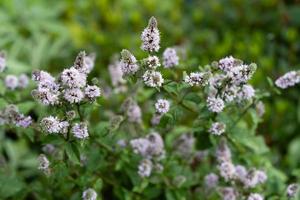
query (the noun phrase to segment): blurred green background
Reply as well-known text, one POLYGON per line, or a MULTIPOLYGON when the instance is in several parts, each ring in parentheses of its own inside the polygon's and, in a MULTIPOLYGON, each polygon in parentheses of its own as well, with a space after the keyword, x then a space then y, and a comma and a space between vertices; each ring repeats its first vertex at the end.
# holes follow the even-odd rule
MULTIPOLYGON (((96 66, 92 74, 110 83, 107 68, 112 56, 125 48, 129 49, 139 58, 144 54, 139 50, 140 44, 140 34, 151 16, 156 16, 161 34, 161 52, 167 47, 176 45, 185 46, 187 53, 183 62, 192 69, 200 65, 204 65, 228 55, 232 55, 248 62, 256 62, 259 68, 252 83, 259 88, 269 88, 267 78, 275 79, 282 74, 293 69, 300 69, 300 0, 285 1, 281 0, 205 0, 80 0, 59 0, 55 1, 37 0, 0 0, 0 48, 7 52, 8 58, 9 72, 16 73, 25 72, 29 74, 34 69, 43 69, 53 72, 58 72, 72 63, 73 59, 80 50, 97 53, 96 66)), ((257 133, 264 136, 267 144, 272 150, 274 161, 277 166, 288 174, 300 177, 300 167, 300 109, 299 86, 282 92, 282 96, 275 94, 265 100, 267 111, 257 133)))

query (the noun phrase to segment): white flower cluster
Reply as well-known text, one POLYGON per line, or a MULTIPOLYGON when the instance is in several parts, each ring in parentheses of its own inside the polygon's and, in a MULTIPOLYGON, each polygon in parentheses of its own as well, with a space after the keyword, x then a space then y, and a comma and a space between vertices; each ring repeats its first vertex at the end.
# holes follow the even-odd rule
POLYGON ((167 47, 163 53, 163 64, 165 68, 170 68, 178 65, 179 63, 179 57, 178 57, 175 49, 169 47, 168 49, 167 47))
POLYGON ((4 81, 6 88, 10 90, 14 90, 18 88, 19 88, 23 89, 27 87, 29 83, 29 79, 27 75, 26 74, 22 74, 18 77, 14 75, 8 75, 6 76, 4 81))
POLYGON ((165 152, 164 147, 164 143, 162 138, 158 133, 154 132, 148 135, 144 138, 140 138, 134 139, 130 141, 130 145, 135 153, 140 155, 144 158, 141 162, 138 168, 138 174, 142 177, 146 177, 150 176, 153 168, 153 162, 157 162, 164 157, 165 152))
POLYGON ((299 83, 300 83, 300 71, 291 71, 278 78, 275 82, 276 86, 282 89, 287 89, 285 88, 291 87, 299 83))
MULTIPOLYGON (((265 172, 261 170, 253 169, 247 170, 244 166, 240 165, 234 165, 231 159, 231 153, 224 139, 222 139, 217 149, 216 154, 217 160, 219 164, 218 163, 219 174, 226 182, 231 183, 234 185, 238 184, 244 186, 242 187, 246 190, 254 188, 260 184, 262 184, 266 182, 267 178, 267 176, 265 172)), ((252 195, 252 198, 256 197, 258 195, 252 195)), ((239 197, 237 196, 239 195, 235 194, 235 198, 239 197)), ((223 198, 225 198, 224 195, 223 198)), ((251 194, 249 197, 250 198, 251 194)))
POLYGON ((109 64, 108 68, 112 85, 117 93, 120 92, 125 92, 127 89, 125 84, 127 80, 123 79, 123 72, 121 68, 120 61, 116 60, 115 60, 109 64))
POLYGON ((206 188, 209 189, 215 188, 218 184, 219 180, 218 174, 217 176, 215 173, 210 173, 204 177, 204 183, 206 188))
POLYGON ((164 114, 168 112, 170 107, 170 104, 168 100, 164 99, 158 99, 156 103, 155 104, 156 113, 160 114, 164 114))
POLYGON ((11 124, 16 125, 14 126, 26 128, 32 124, 32 119, 30 116, 26 116, 23 114, 19 112, 18 108, 14 105, 9 105, 4 108, 4 109, 0 111, 0 125, 11 124))
POLYGON ((132 75, 136 73, 138 71, 139 67, 136 59, 132 53, 125 49, 124 48, 121 52, 121 57, 120 66, 123 73, 123 76, 128 75, 132 75))
POLYGON ((32 79, 37 82, 38 85, 37 89, 33 90, 32 93, 33 97, 38 100, 45 105, 56 105, 62 102, 62 98, 71 104, 75 103, 79 103, 86 98, 90 101, 94 100, 101 95, 99 87, 95 86, 91 86, 86 84, 87 78, 88 73, 93 69, 94 64, 92 61, 94 60, 94 56, 87 56, 84 52, 80 52, 77 56, 75 60, 74 65, 70 68, 64 70, 61 74, 59 79, 60 83, 52 76, 48 72, 42 71, 35 71, 32 75, 32 79))
POLYGON ((39 164, 38 169, 40 170, 47 175, 51 174, 50 173, 50 162, 47 157, 43 154, 40 154, 38 158, 38 162, 39 164))
POLYGON ((288 185, 287 189, 286 190, 286 195, 287 193, 288 198, 294 198, 296 195, 299 189, 299 185, 295 183, 288 185))
POLYGON ((225 188, 221 188, 221 192, 223 199, 224 200, 238 200, 239 193, 238 192, 234 187, 223 187, 225 188))
POLYGON ((209 130, 210 133, 214 135, 220 135, 224 133, 226 128, 226 125, 224 123, 220 122, 216 122, 212 124, 210 129, 209 130))
POLYGON ((248 200, 264 200, 263 196, 257 193, 251 193, 247 199, 248 200))
POLYGON ((71 131, 73 133, 74 137, 78 138, 79 139, 84 139, 88 137, 89 135, 88 131, 87 124, 83 122, 79 122, 81 123, 75 123, 72 128, 71 131))
POLYGON ((256 69, 256 65, 252 63, 249 65, 243 64, 243 62, 234 58, 232 56, 221 59, 218 63, 218 69, 220 70, 212 75, 207 75, 205 80, 209 77, 208 81, 203 81, 203 73, 193 74, 193 76, 196 81, 192 80, 191 75, 187 77, 185 81, 192 86, 197 84, 202 86, 209 85, 208 90, 207 106, 210 111, 218 113, 223 111, 227 103, 235 102, 239 103, 243 101, 251 100, 255 95, 255 91, 253 87, 246 83, 250 80, 256 69))
POLYGON ((164 80, 160 72, 152 70, 148 70, 144 73, 143 78, 143 80, 145 84, 146 85, 150 87, 161 87, 164 82, 164 80))
POLYGON ((159 31, 157 27, 157 19, 156 21, 155 17, 151 17, 149 21, 148 25, 144 30, 141 35, 142 44, 141 47, 142 50, 150 52, 156 52, 159 50, 160 46, 160 38, 159 31))
POLYGON ((97 198, 97 194, 95 190, 91 188, 89 188, 85 190, 82 194, 82 200, 96 200, 97 198))
POLYGON ((208 82, 210 75, 210 73, 206 72, 191 72, 193 73, 189 73, 191 74, 186 76, 184 81, 187 83, 191 86, 205 86, 209 83, 208 82))
POLYGON ((41 128, 46 132, 51 134, 55 133, 59 133, 66 134, 68 131, 69 123, 67 121, 63 121, 59 119, 58 118, 58 117, 49 116, 42 119, 40 123, 41 128))
POLYGON ((157 69, 156 68, 161 66, 159 59, 157 56, 148 56, 148 57, 144 59, 144 61, 147 67, 153 70, 157 69))

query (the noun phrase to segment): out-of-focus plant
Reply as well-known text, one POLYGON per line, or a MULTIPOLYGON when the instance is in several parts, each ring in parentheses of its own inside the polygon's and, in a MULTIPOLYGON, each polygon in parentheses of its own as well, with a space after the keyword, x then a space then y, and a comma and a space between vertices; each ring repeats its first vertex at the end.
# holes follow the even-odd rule
POLYGON ((63 22, 58 22, 58 19, 62 14, 64 3, 62 2, 40 1, 32 0, 16 1, 4 0, 0 2, 0 21, 1 25, 0 36, 2 39, 0 43, 1 48, 6 50, 8 56, 7 61, 9 66, 11 66, 8 70, 20 73, 23 72, 30 72, 33 67, 40 67, 44 68, 69 55, 71 45, 69 31, 66 27, 63 22))
MULTIPOLYGON (((4 140, 1 159, 0 194, 2 198, 29 199, 98 199, 222 199, 226 200, 245 199, 249 200, 294 198, 299 190, 294 176, 279 169, 274 165, 274 157, 257 128, 262 121, 264 113, 264 99, 279 93, 278 88, 285 89, 293 86, 298 87, 300 82, 300 70, 291 71, 276 80, 274 85, 270 78, 270 90, 254 88, 249 82, 256 71, 260 69, 255 63, 248 63, 230 56, 225 57, 204 66, 190 68, 178 54, 185 51, 180 47, 161 47, 161 35, 156 18, 152 17, 140 37, 142 42, 138 46, 145 52, 138 57, 130 48, 121 50, 120 59, 114 58, 109 68, 113 88, 103 85, 104 81, 92 78, 95 58, 94 54, 79 53, 74 61, 56 77, 44 70, 33 71, 32 78, 36 84, 31 93, 35 101, 29 101, 30 106, 23 107, 17 102, 29 96, 20 97, 20 90, 27 86, 24 76, 3 75, 3 81, 1 121, 3 125, 2 138, 12 135, 22 142, 30 142, 31 146, 37 148, 31 153, 26 153, 29 149, 16 150, 21 144, 14 146, 11 140, 4 140), (32 156, 36 157, 38 163, 31 161, 32 156), (22 157, 22 153, 23 153, 30 158, 22 157), (22 165, 16 163, 21 159, 22 165), (22 167, 17 170, 13 167, 22 167)), ((4 54, 0 55, 0 69, 5 69, 6 65, 4 54)))

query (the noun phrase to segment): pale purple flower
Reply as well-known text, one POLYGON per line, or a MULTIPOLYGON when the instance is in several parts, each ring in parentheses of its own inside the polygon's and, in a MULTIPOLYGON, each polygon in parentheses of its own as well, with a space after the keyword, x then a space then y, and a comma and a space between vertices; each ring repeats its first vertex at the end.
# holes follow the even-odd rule
POLYGON ((150 87, 161 87, 164 82, 164 80, 160 72, 156 71, 148 70, 144 73, 143 78, 145 85, 146 85, 150 87))
POLYGON ((81 73, 86 74, 90 73, 94 66, 95 56, 94 54, 88 55, 83 51, 81 51, 77 56, 74 63, 73 67, 76 69, 81 73))
POLYGON ((287 196, 290 198, 296 197, 294 196, 297 194, 299 187, 299 185, 295 183, 288 185, 287 189, 286 190, 287 196))
POLYGON ((218 65, 219 63, 219 69, 223 70, 221 71, 227 72, 231 71, 234 66, 235 62, 235 58, 231 57, 233 56, 228 56, 230 57, 227 57, 220 59, 218 65))
POLYGON ((253 188, 257 186, 258 184, 262 184, 263 183, 267 180, 267 176, 265 172, 260 170, 250 170, 247 175, 244 181, 244 184, 246 188, 253 188))
POLYGON ((165 68, 170 68, 178 65, 179 63, 179 57, 178 57, 175 49, 173 48, 167 48, 163 53, 163 64, 165 68))
POLYGON ((50 91, 47 89, 39 89, 37 90, 33 90, 32 92, 32 96, 43 104, 46 105, 55 105, 59 103, 59 97, 60 93, 54 93, 50 91))
POLYGON ((193 73, 189 73, 191 74, 186 76, 184 81, 190 85, 191 86, 203 86, 207 85, 209 80, 210 74, 211 73, 199 72, 191 72, 193 73))
POLYGON ((128 106, 126 113, 127 116, 129 121, 132 122, 140 123, 141 121, 142 113, 140 108, 137 103, 134 102, 128 106))
POLYGON ((95 190, 91 188, 89 188, 85 190, 82 194, 82 200, 96 200, 97 198, 97 194, 95 190))
POLYGON ((136 139, 132 139, 130 142, 130 144, 134 152, 134 153, 142 155, 144 157, 146 157, 148 154, 147 150, 150 145, 150 143, 148 139, 144 138, 138 138, 136 139))
POLYGON ((46 117, 41 120, 40 125, 44 131, 45 131, 49 133, 59 133, 61 130, 60 124, 60 120, 55 116, 56 117, 52 116, 48 116, 50 117, 46 117))
POLYGON ((182 158, 186 158, 188 159, 190 158, 192 153, 194 149, 195 141, 196 143, 195 137, 190 133, 186 133, 188 134, 183 134, 181 135, 175 140, 173 145, 176 151, 182 158))
POLYGON ((50 163, 48 159, 44 154, 40 154, 38 158, 38 160, 39 164, 38 169, 44 171, 49 169, 50 163))
POLYGON ((25 116, 22 114, 20 114, 16 119, 15 123, 17 127, 18 126, 21 127, 26 128, 32 124, 32 118, 29 116, 25 116))
POLYGON ((164 114, 168 112, 170 107, 170 104, 168 100, 164 99, 158 99, 156 103, 155 104, 155 108, 157 113, 162 114, 164 114))
POLYGON ((52 144, 47 144, 42 147, 42 151, 46 153, 46 154, 50 154, 50 155, 54 153, 56 149, 56 147, 52 144))
POLYGON ((216 151, 216 157, 219 163, 226 162, 231 162, 231 152, 228 146, 227 145, 226 141, 222 139, 219 144, 216 151))
POLYGON ((148 68, 152 69, 153 70, 154 70, 161 65, 158 57, 156 56, 148 56, 145 60, 145 62, 148 68))
POLYGON ((236 66, 230 70, 231 71, 227 73, 227 76, 231 78, 233 84, 237 85, 245 83, 249 80, 250 80, 256 69, 256 65, 254 64, 247 65, 243 64, 236 66))
POLYGON ((7 75, 5 78, 5 84, 6 88, 10 89, 11 90, 15 90, 18 86, 18 78, 14 75, 7 75))
POLYGON ((264 200, 263 196, 257 193, 251 193, 247 199, 248 200, 264 200))
POLYGON ((151 17, 149 21, 148 25, 144 30, 141 35, 142 44, 141 47, 142 50, 150 52, 156 52, 159 50, 160 46, 160 38, 159 31, 157 27, 157 20, 153 17, 151 17))
POLYGON ((60 77, 61 79, 62 84, 66 86, 66 87, 73 88, 80 88, 85 86, 86 84, 86 75, 82 73, 81 73, 76 69, 73 67, 69 68, 71 69, 65 69, 62 73, 60 77))
POLYGON ((225 181, 227 181, 231 180, 235 178, 235 166, 230 162, 222 162, 218 167, 220 173, 220 177, 221 176, 223 177, 225 181))
POLYGON ((84 139, 88 137, 89 136, 88 129, 86 123, 80 122, 82 123, 75 123, 72 128, 72 132, 74 136, 75 137, 79 139, 84 139))
POLYGON ((256 105, 256 112, 259 117, 262 117, 264 115, 265 111, 265 107, 262 101, 259 101, 256 105))
POLYGON ((241 165, 236 165, 238 166, 235 166, 236 179, 240 181, 240 182, 244 182, 248 172, 247 171, 245 167, 241 165))
POLYGON ((27 87, 29 83, 29 79, 27 75, 25 74, 21 74, 18 78, 18 87, 21 88, 26 88, 27 87))
POLYGON ((84 97, 84 94, 81 89, 77 88, 73 88, 69 89, 65 89, 64 92, 64 99, 68 101, 70 103, 78 103, 82 101, 84 97))
POLYGON ((47 72, 45 71, 43 71, 37 70, 33 72, 32 75, 32 80, 39 82, 46 81, 55 82, 55 78, 47 72))
POLYGON ((47 90, 52 93, 59 93, 60 86, 57 83, 50 80, 42 80, 44 81, 40 81, 38 84, 38 90, 45 90, 43 89, 47 90))
POLYGON ((123 75, 129 75, 134 74, 138 71, 139 67, 137 64, 137 60, 136 59, 128 50, 124 49, 121 53, 121 59, 120 63, 121 69, 123 73, 123 75))
POLYGON ((152 160, 146 159, 145 159, 141 161, 138 167, 138 173, 140 177, 145 178, 143 177, 148 177, 150 176, 152 171, 153 165, 151 161, 152 160))
POLYGON ((123 79, 123 74, 120 63, 119 61, 114 61, 116 62, 111 63, 108 67, 111 80, 113 86, 116 87, 120 85, 122 85, 127 81, 123 79))
POLYGON ((285 88, 291 87, 299 83, 300 83, 300 71, 291 71, 287 73, 280 77, 275 81, 275 85, 280 88, 283 89, 287 89, 285 88))
POLYGON ((238 91, 237 96, 237 97, 239 101, 244 100, 249 100, 255 96, 255 92, 254 88, 250 85, 246 84, 247 85, 243 85, 241 89, 238 91))
POLYGON ((213 134, 214 135, 220 135, 224 133, 226 128, 226 125, 224 123, 220 122, 216 122, 212 124, 209 130, 209 132, 213 134))
POLYGON ((222 112, 222 111, 224 108, 225 107, 224 102, 221 98, 208 97, 207 100, 207 106, 210 111, 213 112, 217 113, 222 112))
POLYGON ((234 188, 230 187, 225 187, 221 189, 221 193, 222 193, 223 200, 237 200, 238 198, 238 193, 234 188))
POLYGON ((99 87, 94 85, 92 86, 88 85, 85 89, 85 91, 84 91, 86 96, 90 99, 93 100, 101 95, 101 92, 99 87))
POLYGON ((204 181, 205 185, 208 189, 214 188, 218 185, 219 179, 219 178, 215 173, 211 173, 209 174, 204 177, 204 181))

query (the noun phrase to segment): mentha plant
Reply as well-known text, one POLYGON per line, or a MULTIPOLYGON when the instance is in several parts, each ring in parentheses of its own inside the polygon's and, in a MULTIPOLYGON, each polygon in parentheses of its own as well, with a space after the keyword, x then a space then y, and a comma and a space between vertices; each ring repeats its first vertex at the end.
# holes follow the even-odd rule
MULTIPOLYGON (((32 152, 38 162, 34 169, 30 169, 30 181, 26 172, 21 178, 28 186, 14 193, 14 197, 18 199, 32 198, 37 199, 84 199, 88 200, 103 199, 213 199, 235 200, 285 199, 294 197, 298 189, 297 183, 285 184, 290 182, 285 175, 273 166, 269 150, 261 136, 256 133, 256 126, 261 122, 264 112, 263 99, 271 93, 254 88, 249 82, 257 69, 256 64, 244 62, 231 56, 226 57, 203 67, 187 66, 181 61, 178 51, 181 47, 167 47, 160 56, 160 34, 157 21, 153 16, 141 35, 141 48, 147 56, 137 59, 133 53, 125 49, 121 51, 120 60, 114 58, 108 68, 112 87, 107 87, 105 81, 90 77, 94 64, 95 56, 80 51, 71 67, 62 70, 60 74, 55 76, 45 71, 37 70, 32 73, 32 78, 35 84, 31 92, 33 106, 24 113, 19 111, 18 106, 23 97, 13 98, 12 93, 18 95, 26 86, 25 76, 2 75, 6 88, 2 94, 5 104, 1 112, 1 122, 5 130, 14 130, 33 147, 32 152), (29 129, 31 134, 26 139, 29 129)), ((274 83, 280 88, 286 88, 300 83, 300 72, 292 71, 280 78, 274 83)), ((5 57, 1 53, 0 60, 0 70, 4 71, 6 66, 5 57)))

